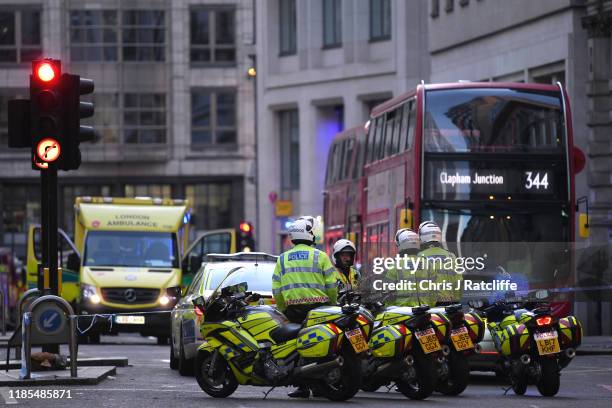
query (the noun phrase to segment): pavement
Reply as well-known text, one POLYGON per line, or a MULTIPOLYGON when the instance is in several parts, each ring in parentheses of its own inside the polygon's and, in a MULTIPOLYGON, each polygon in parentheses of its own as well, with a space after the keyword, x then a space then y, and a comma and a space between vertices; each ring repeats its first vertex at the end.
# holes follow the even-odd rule
POLYGON ((578 347, 577 352, 578 355, 612 355, 612 336, 585 336, 580 347, 578 347))
POLYGON ((233 395, 225 399, 215 399, 208 396, 200 389, 193 377, 183 377, 169 367, 169 346, 158 346, 154 338, 144 338, 137 335, 123 334, 117 337, 102 337, 101 345, 82 345, 79 350, 87 357, 110 357, 119 355, 128 357, 130 366, 116 368, 116 375, 112 375, 96 386, 0 387, 0 405, 11 396, 23 397, 8 399, 9 403, 32 407, 117 407, 178 408, 182 407, 231 408, 258 407, 264 408, 323 407, 405 407, 409 404, 418 404, 419 407, 452 408, 467 406, 485 406, 527 408, 585 408, 612 407, 612 355, 580 355, 562 372, 560 393, 554 398, 541 397, 534 386, 529 387, 525 397, 515 396, 511 390, 505 395, 506 384, 490 373, 476 373, 471 376, 470 385, 462 395, 455 397, 448 397, 436 394, 424 401, 409 401, 399 393, 382 388, 376 393, 359 392, 351 401, 337 403, 318 398, 307 400, 294 400, 287 397, 288 388, 283 387, 273 390, 264 401, 263 392, 269 389, 261 387, 240 386, 233 395), (27 392, 35 389, 63 392, 62 397, 48 399, 32 395, 28 397, 27 392))

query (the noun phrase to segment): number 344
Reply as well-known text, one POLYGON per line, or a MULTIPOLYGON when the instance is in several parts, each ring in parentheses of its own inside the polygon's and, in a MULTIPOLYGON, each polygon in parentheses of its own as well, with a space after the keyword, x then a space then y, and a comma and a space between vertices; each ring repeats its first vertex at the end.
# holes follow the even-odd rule
POLYGON ((525 171, 526 179, 525 187, 528 191, 534 188, 540 190, 538 189, 542 188, 547 191, 549 185, 548 180, 548 173, 544 172, 543 177, 539 172, 525 171))

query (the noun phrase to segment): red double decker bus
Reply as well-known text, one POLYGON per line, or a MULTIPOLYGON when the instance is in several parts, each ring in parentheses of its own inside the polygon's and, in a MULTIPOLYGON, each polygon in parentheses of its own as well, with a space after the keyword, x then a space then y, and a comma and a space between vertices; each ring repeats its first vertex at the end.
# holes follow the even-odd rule
POLYGON ((324 197, 325 245, 327 252, 331 254, 333 244, 340 238, 348 237, 356 244, 359 255, 362 235, 362 225, 361 220, 364 202, 364 184, 363 169, 364 165, 366 133, 365 124, 344 131, 337 134, 329 149, 328 160, 326 172, 324 197))
MULTIPOLYGON (((401 226, 416 229, 423 220, 434 220, 440 226, 448 249, 460 256, 485 255, 490 266, 509 274, 521 275, 533 287, 562 284, 572 278, 570 243, 575 240, 575 202, 574 175, 585 163, 575 163, 576 150, 573 145, 568 97, 561 85, 510 83, 463 83, 420 85, 414 90, 387 101, 372 110, 365 145, 363 169, 354 171, 357 176, 347 182, 362 186, 361 206, 342 209, 338 202, 349 201, 348 195, 328 178, 326 206, 327 243, 348 232, 347 223, 328 222, 342 213, 344 221, 352 217, 360 221, 350 231, 360 233, 366 276, 368 263, 376 256, 394 256, 393 234, 401 226), (332 199, 331 190, 337 193, 332 199)), ((334 159, 330 154, 328 175, 334 159)))

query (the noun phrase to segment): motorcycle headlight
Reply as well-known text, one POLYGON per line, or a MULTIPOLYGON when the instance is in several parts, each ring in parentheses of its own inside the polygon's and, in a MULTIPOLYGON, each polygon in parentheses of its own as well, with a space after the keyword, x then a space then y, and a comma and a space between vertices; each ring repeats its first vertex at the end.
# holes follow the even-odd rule
POLYGON ((93 304, 98 304, 101 302, 101 298, 99 294, 98 295, 97 290, 94 286, 86 284, 82 284, 81 287, 81 294, 83 299, 87 300, 93 304))

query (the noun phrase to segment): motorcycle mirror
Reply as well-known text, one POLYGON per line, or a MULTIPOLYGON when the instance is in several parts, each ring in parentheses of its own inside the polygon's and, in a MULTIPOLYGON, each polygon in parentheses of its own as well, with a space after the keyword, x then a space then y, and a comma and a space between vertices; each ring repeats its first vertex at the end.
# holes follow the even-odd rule
POLYGON ((192 302, 195 308, 196 308, 203 312, 205 308, 205 300, 203 296, 200 296, 193 299, 192 302))

